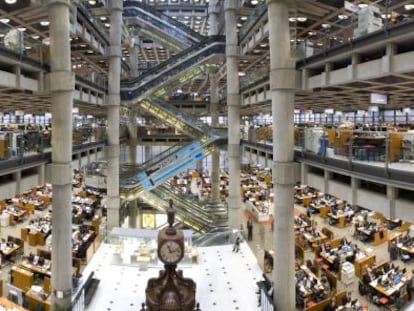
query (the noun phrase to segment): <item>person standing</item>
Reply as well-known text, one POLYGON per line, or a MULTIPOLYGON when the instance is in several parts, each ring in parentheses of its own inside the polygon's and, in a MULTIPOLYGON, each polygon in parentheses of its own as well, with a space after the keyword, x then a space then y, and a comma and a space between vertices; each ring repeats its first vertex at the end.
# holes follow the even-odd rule
POLYGON ((411 273, 411 275, 407 281, 406 286, 407 293, 408 297, 408 301, 411 301, 412 297, 412 294, 414 282, 414 270, 412 270, 411 273))
POLYGON ((253 227, 253 223, 250 217, 247 222, 247 227, 248 235, 247 239, 248 241, 252 241, 252 235, 253 227))
POLYGON ((233 246, 233 248, 232 252, 234 252, 238 253, 240 249, 240 244, 241 240, 239 236, 237 236, 233 246))

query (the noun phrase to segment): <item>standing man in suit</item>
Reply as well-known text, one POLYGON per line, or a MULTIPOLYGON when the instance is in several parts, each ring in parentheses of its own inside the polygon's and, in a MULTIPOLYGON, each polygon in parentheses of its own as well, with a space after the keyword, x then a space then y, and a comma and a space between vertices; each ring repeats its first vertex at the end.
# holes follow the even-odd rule
POLYGON ((252 241, 252 235, 253 227, 253 223, 250 217, 247 222, 247 227, 248 235, 247 239, 248 241, 252 241))

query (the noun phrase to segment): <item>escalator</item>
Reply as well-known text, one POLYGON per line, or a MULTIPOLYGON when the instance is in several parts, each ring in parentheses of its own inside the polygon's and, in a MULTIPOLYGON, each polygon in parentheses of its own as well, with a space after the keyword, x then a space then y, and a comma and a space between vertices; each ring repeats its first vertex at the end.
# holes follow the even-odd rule
MULTIPOLYGON (((174 207, 176 211, 176 219, 177 219, 198 232, 203 233, 209 232, 215 228, 215 225, 212 219, 206 215, 193 208, 189 208, 189 206, 179 203, 175 203, 174 207)), ((168 199, 164 197, 162 193, 150 191, 143 191, 140 195, 140 199, 144 202, 151 205, 160 210, 166 212, 169 206, 168 199)))
POLYGON ((177 150, 165 165, 161 159, 157 164, 153 164, 149 167, 144 168, 141 172, 132 177, 126 178, 120 180, 120 197, 127 200, 132 200, 140 196, 144 190, 148 191, 157 187, 187 168, 194 163, 200 160, 212 152, 213 149, 226 142, 226 138, 220 137, 213 137, 204 142, 196 141, 177 150))
POLYGON ((134 29, 139 35, 150 38, 154 41, 175 51, 180 51, 193 45, 203 40, 204 36, 202 35, 173 18, 157 10, 152 6, 137 0, 133 1, 123 1, 123 18, 124 22, 134 29))
POLYGON ((219 35, 208 37, 197 44, 186 49, 172 57, 168 60, 154 67, 142 75, 136 78, 121 81, 121 100, 136 102, 146 97, 154 95, 158 97, 164 96, 169 90, 182 84, 205 71, 210 67, 216 67, 217 60, 217 56, 224 55, 225 51, 225 37, 219 35))
POLYGON ((138 106, 177 129, 193 138, 196 138, 200 140, 206 140, 210 137, 222 136, 226 134, 214 129, 207 125, 199 119, 186 114, 172 105, 168 103, 158 99, 151 97, 152 98, 145 99, 138 102, 138 106))

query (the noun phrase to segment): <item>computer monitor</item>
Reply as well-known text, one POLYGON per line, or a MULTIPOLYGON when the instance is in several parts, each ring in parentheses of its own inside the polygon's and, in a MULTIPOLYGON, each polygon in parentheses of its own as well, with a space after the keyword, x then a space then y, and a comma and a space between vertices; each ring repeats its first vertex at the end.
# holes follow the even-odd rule
POLYGON ((395 284, 399 283, 401 279, 401 275, 398 274, 394 276, 393 280, 394 284, 395 284))

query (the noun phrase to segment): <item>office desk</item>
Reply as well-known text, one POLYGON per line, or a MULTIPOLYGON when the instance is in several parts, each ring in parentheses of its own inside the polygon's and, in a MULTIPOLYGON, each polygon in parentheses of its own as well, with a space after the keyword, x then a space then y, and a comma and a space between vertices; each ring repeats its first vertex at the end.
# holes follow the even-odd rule
POLYGON ((324 234, 318 231, 319 235, 319 236, 314 237, 313 235, 307 232, 302 234, 305 237, 309 244, 311 244, 317 242, 321 242, 327 239, 327 236, 324 234))
POLYGON ((346 225, 346 216, 348 216, 344 213, 338 213, 335 215, 331 213, 329 213, 327 214, 329 218, 333 219, 335 223, 338 228, 344 228, 346 225))
POLYGON ((308 207, 309 206, 311 201, 315 196, 316 195, 295 195, 295 197, 304 207, 308 207))
POLYGON ((383 295, 387 297, 390 297, 402 289, 405 285, 407 281, 408 280, 404 277, 402 277, 400 281, 397 284, 386 287, 384 287, 381 285, 379 283, 378 279, 374 280, 375 281, 370 282, 370 286, 383 295))
POLYGON ((25 311, 28 311, 28 309, 26 309, 19 305, 11 301, 4 297, 0 297, 0 306, 7 308, 7 310, 25 311))
POLYGON ((6 260, 10 260, 12 256, 16 254, 16 252, 22 247, 16 244, 12 244, 14 245, 11 247, 1 248, 1 263, 5 262, 6 260))
POLYGON ((49 311, 52 310, 50 296, 43 296, 48 298, 44 299, 42 298, 42 290, 41 292, 31 289, 27 291, 25 296, 29 305, 29 309, 32 310, 37 310, 37 305, 42 305, 43 309, 41 310, 45 311, 49 311))

